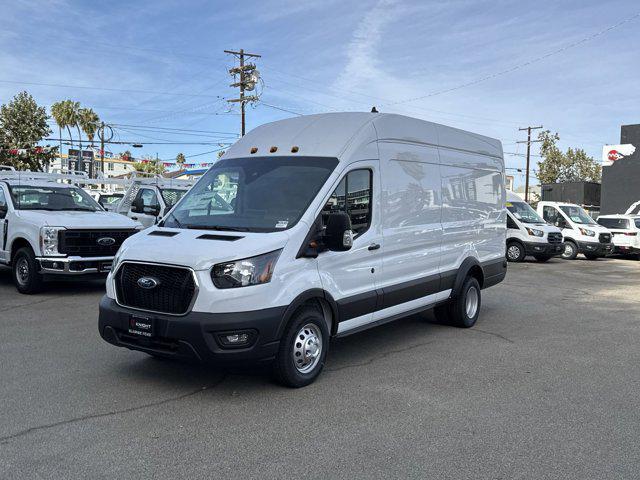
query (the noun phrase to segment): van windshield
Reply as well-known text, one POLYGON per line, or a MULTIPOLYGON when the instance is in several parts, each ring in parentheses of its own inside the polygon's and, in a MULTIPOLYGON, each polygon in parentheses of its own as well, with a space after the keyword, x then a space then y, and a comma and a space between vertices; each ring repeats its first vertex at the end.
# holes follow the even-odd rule
POLYGON ((338 163, 338 159, 309 157, 254 157, 225 159, 217 161, 184 197, 163 223, 165 227, 241 231, 269 232, 287 229, 296 224, 338 163))
POLYGON ((597 225, 595 221, 588 215, 586 211, 579 206, 575 205, 561 205, 560 208, 569 218, 573 222, 577 224, 597 225))
POLYGON ((546 223, 536 212, 530 205, 525 202, 507 202, 506 204, 507 208, 515 218, 524 223, 542 224, 546 223))

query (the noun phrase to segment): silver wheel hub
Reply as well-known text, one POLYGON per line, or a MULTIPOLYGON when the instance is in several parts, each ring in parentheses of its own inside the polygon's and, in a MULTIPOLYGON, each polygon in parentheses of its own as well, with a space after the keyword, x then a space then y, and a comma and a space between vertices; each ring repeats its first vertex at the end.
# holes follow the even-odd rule
POLYGON ((573 247, 571 244, 567 243, 566 243, 564 248, 563 255, 564 256, 568 257, 572 255, 573 253, 573 247))
POLYGON ((29 266, 28 262, 26 258, 21 258, 17 261, 16 268, 16 277, 19 284, 24 285, 28 284, 29 278, 29 266))
POLYGON ((478 309, 479 301, 479 295, 478 291, 475 286, 471 286, 467 292, 465 304, 465 308, 466 312, 468 318, 473 318, 476 314, 478 309))
POLYGON ((509 258, 512 259, 517 259, 520 255, 520 249, 517 245, 512 245, 508 247, 507 253, 509 258))
POLYGON ((294 365, 299 372, 303 373, 307 373, 313 370, 319 363, 322 351, 322 334, 319 328, 313 324, 306 324, 298 332, 294 341, 292 353, 294 365))

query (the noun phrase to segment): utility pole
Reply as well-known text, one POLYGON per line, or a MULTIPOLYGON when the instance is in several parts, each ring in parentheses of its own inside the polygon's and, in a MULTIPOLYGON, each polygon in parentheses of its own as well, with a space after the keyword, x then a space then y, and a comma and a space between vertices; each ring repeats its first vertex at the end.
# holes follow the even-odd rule
POLYGON ((239 87, 240 91, 239 98, 227 100, 231 103, 240 103, 241 111, 241 135, 244 136, 246 127, 245 116, 245 106, 247 102, 258 101, 258 95, 245 96, 245 91, 253 91, 259 79, 259 73, 256 69, 255 64, 245 64, 245 57, 252 58, 261 58, 261 55, 247 53, 241 48, 239 51, 224 50, 224 52, 236 56, 239 60, 239 66, 231 68, 228 72, 235 78, 239 75, 239 81, 229 85, 232 87, 239 87))
POLYGON ((542 126, 537 126, 535 127, 530 126, 523 128, 519 128, 519 131, 527 131, 527 141, 518 141, 517 143, 527 143, 526 164, 525 189, 525 202, 528 202, 529 198, 529 188, 530 166, 530 155, 531 143, 535 142, 539 142, 542 140, 531 140, 531 134, 532 130, 541 129, 544 127, 542 126))
POLYGON ((100 139, 100 161, 101 171, 104 177, 104 150, 105 142, 109 142, 113 139, 114 133, 112 127, 109 125, 107 125, 102 121, 98 130, 98 134, 100 139), (109 130, 110 134, 108 139, 105 138, 105 128, 109 130))

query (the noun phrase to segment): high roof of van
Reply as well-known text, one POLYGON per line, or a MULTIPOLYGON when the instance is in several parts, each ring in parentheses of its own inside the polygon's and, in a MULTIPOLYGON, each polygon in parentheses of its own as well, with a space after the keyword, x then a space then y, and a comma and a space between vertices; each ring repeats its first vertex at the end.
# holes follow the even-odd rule
POLYGON ((231 147, 222 158, 245 157, 250 156, 253 149, 256 156, 281 156, 292 155, 292 149, 298 148, 296 155, 330 157, 348 161, 350 156, 344 152, 352 151, 354 147, 365 146, 378 140, 383 141, 394 141, 454 148, 502 159, 503 155, 501 142, 496 139, 435 123, 395 114, 344 112, 307 115, 277 121, 262 125, 251 131, 231 147), (273 147, 278 149, 272 153, 273 147))

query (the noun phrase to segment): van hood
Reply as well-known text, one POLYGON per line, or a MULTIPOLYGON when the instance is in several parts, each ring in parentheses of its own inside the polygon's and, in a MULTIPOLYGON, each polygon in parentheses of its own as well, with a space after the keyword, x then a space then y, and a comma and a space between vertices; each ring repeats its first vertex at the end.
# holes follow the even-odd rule
POLYGON ((190 267, 195 270, 209 270, 214 264, 256 256, 283 248, 290 238, 288 233, 284 232, 263 233, 164 228, 152 227, 126 240, 120 249, 118 256, 118 261, 127 260, 178 265, 190 267))
POLYGON ((129 229, 138 227, 140 224, 123 215, 104 211, 89 212, 83 211, 54 211, 32 210, 17 210, 16 215, 24 221, 44 226, 53 226, 64 227, 70 229, 103 229, 116 228, 129 229))

